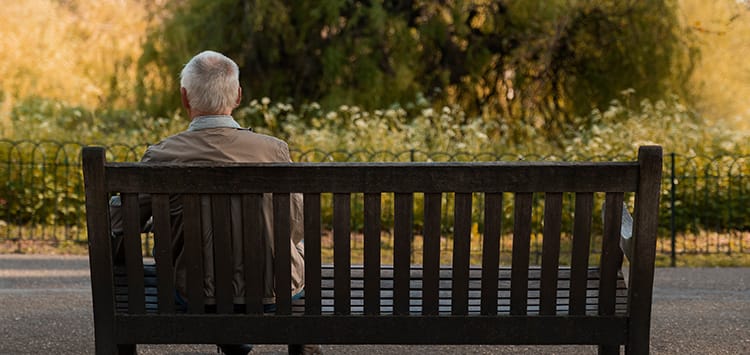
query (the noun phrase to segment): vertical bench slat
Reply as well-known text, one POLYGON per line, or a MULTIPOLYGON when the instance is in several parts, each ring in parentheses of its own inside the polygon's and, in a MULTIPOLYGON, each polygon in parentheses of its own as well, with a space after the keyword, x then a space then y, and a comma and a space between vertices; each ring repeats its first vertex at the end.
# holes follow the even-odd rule
POLYGON ((285 315, 291 314, 291 243, 291 219, 290 217, 291 207, 290 203, 291 199, 289 193, 273 193, 274 255, 275 253, 274 264, 276 314, 285 315))
POLYGON ((515 193, 514 210, 514 222, 512 260, 511 281, 511 304, 510 311, 511 315, 525 315, 527 312, 529 261, 531 226, 532 193, 522 192, 515 193))
POLYGON ((437 315, 439 303, 440 244, 441 234, 441 215, 442 193, 425 193, 424 198, 424 220, 423 263, 424 267, 423 274, 423 305, 422 310, 424 315, 437 315))
POLYGON ((304 237, 305 259, 305 313, 311 315, 317 315, 321 314, 321 211, 320 194, 312 193, 307 193, 303 195, 304 215, 304 237))
POLYGON ((152 211, 154 222, 154 232, 155 256, 158 284, 158 307, 159 313, 174 313, 174 272, 172 252, 170 208, 170 197, 166 194, 154 194, 152 197, 152 211))
POLYGON ((454 226, 454 234, 452 292, 452 315, 468 315, 468 310, 469 268, 470 260, 471 225, 472 197, 472 193, 455 193, 454 226))
POLYGON ((628 330, 629 338, 625 351, 632 354, 647 353, 649 349, 651 308, 653 293, 654 265, 656 250, 656 240, 659 215, 659 205, 662 171, 662 148, 657 146, 640 147, 638 154, 639 170, 639 183, 635 200, 633 236, 634 252, 630 261, 630 266, 628 294, 628 311, 631 317, 628 330))
POLYGON ((263 228, 262 205, 262 194, 246 194, 242 196, 242 218, 243 266, 245 286, 245 297, 246 313, 251 314, 263 314, 263 309, 262 300, 264 296, 265 242, 262 234, 263 228))
POLYGON ((346 315, 350 314, 351 296, 351 272, 350 274, 351 262, 350 227, 351 210, 350 205, 350 193, 334 193, 334 312, 339 315, 346 315))
POLYGON ((593 193, 577 193, 575 199, 574 226, 571 264, 570 305, 570 315, 584 315, 586 311, 586 296, 588 272, 593 201, 593 193))
POLYGON ((549 192, 545 194, 544 220, 543 241, 540 300, 540 315, 552 315, 556 314, 557 296, 558 270, 559 264, 560 239, 562 216, 562 193, 556 192, 549 192))
POLYGON ((502 203, 503 197, 502 193, 485 193, 485 199, 484 222, 484 234, 482 250, 482 264, 481 303, 480 312, 484 315, 496 315, 498 306, 498 283, 499 251, 502 226, 502 203))
POLYGON ((205 301, 204 280, 204 262, 201 217, 201 207, 199 195, 187 194, 183 197, 184 246, 184 257, 192 262, 187 263, 186 278, 188 305, 188 313, 203 313, 205 301))
POLYGON ((381 255, 380 250, 381 212, 381 193, 365 193, 364 198, 364 305, 364 314, 371 315, 379 314, 380 310, 380 259, 381 255))
POLYGON ((95 342, 95 350, 97 354, 109 354, 114 353, 118 350, 114 340, 115 324, 114 326, 115 311, 114 282, 112 252, 112 239, 110 233, 110 227, 108 209, 109 194, 105 187, 105 149, 101 147, 84 147, 82 153, 85 189, 86 218, 89 253, 89 264, 91 275, 93 313, 95 342))
POLYGON ((320 194, 307 193, 303 196, 305 227, 305 314, 320 314, 321 310, 320 283, 321 278, 320 233, 320 194))
POLYGON ((623 200, 623 193, 607 193, 605 199, 605 211, 603 233, 601 264, 601 271, 599 287, 599 315, 610 315, 614 314, 616 305, 615 298, 617 278, 617 273, 622 261, 623 255, 620 249, 619 244, 621 233, 622 208, 623 200))
POLYGON ((394 283, 393 298, 394 314, 400 315, 409 313, 410 283, 410 266, 413 212, 413 194, 409 193, 396 193, 394 204, 394 250, 393 254, 394 272, 394 283))
POLYGON ((211 218, 213 234, 214 250, 214 293, 216 301, 217 313, 229 314, 233 312, 233 287, 232 283, 233 271, 231 236, 230 196, 226 195, 213 195, 211 198, 211 218))
POLYGON ((123 212, 123 241, 122 246, 124 250, 127 273, 128 289, 128 311, 132 314, 140 314, 145 313, 145 302, 144 279, 141 237, 141 224, 140 224, 138 195, 133 193, 126 193, 121 195, 123 212))

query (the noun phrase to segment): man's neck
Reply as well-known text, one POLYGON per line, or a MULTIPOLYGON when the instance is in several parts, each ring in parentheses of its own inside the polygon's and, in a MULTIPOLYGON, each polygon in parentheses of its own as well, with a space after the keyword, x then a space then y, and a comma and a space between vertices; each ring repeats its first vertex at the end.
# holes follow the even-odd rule
POLYGON ((190 119, 193 120, 199 117, 206 116, 231 116, 231 110, 226 111, 222 112, 207 112, 194 110, 190 110, 189 115, 190 119))

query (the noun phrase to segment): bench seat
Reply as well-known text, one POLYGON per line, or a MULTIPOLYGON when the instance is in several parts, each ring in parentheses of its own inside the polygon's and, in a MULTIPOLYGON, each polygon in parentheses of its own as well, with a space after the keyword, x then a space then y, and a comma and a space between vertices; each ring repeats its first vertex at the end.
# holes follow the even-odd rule
MULTIPOLYGON (((351 315, 364 315, 364 269, 362 265, 351 265, 351 315)), ((383 264, 381 268, 380 293, 380 314, 385 315, 393 314, 393 266, 383 264)), ((333 265, 323 264, 321 272, 321 311, 322 315, 334 315, 333 265)), ((155 264, 145 264, 144 269, 146 312, 150 314, 158 313, 158 295, 155 264)), ((510 315, 510 296, 511 268, 502 266, 499 270, 497 315, 510 315)), ((440 272, 439 315, 451 315, 451 297, 452 271, 450 266, 442 266, 440 272)), ((560 267, 558 275, 557 302, 557 315, 569 314, 570 267, 560 267)), ((410 285, 410 314, 415 315, 421 314, 422 265, 411 265, 410 285)), ((468 315, 479 315, 481 296, 481 267, 471 267, 469 275, 469 302, 468 315)), ((586 303, 586 314, 596 315, 598 311, 599 279, 599 267, 588 268, 586 303)), ((527 315, 539 315, 541 268, 532 266, 529 270, 529 293, 527 315)), ((115 278, 116 303, 118 313, 128 313, 128 291, 125 267, 115 267, 115 278)), ((622 273, 618 273, 615 315, 624 315, 627 311, 627 289, 622 273)), ((304 314, 304 298, 293 302, 293 315, 304 314)))

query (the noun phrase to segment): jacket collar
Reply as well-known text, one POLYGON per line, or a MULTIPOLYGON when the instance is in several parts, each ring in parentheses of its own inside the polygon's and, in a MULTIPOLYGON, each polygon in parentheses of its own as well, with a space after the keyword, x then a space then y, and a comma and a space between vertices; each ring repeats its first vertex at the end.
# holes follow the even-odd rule
POLYGON ((242 128, 231 116, 227 115, 210 115, 208 116, 200 116, 193 119, 188 128, 188 131, 196 131, 205 129, 216 128, 242 128))

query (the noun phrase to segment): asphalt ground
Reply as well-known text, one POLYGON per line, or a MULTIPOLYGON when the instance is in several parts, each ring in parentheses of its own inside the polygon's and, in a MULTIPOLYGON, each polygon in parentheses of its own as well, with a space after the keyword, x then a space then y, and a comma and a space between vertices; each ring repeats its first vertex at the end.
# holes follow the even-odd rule
MULTIPOLYGON (((87 257, 76 256, 16 255, 0 255, 0 354, 93 354, 94 344, 90 286, 87 257)), ((652 319, 651 354, 750 354, 750 268, 661 268, 656 270, 652 319)), ((420 354, 427 353, 464 354, 596 354, 596 348, 592 346, 442 346, 322 345, 326 354, 420 354)), ((141 345, 138 354, 216 354, 216 347, 212 345, 141 345)), ((279 345, 257 345, 251 354, 284 354, 287 347, 279 345)))

